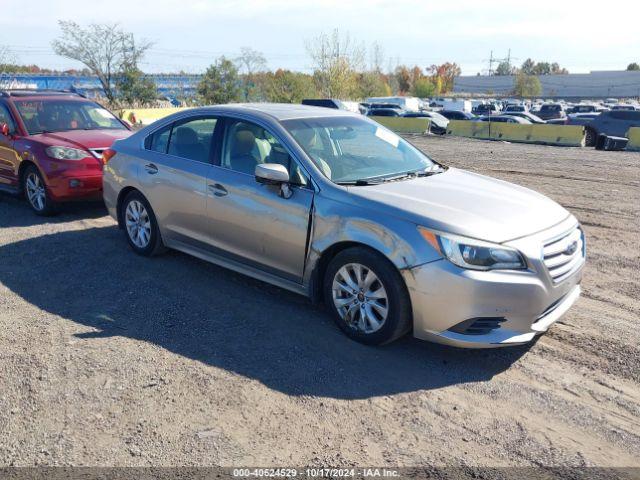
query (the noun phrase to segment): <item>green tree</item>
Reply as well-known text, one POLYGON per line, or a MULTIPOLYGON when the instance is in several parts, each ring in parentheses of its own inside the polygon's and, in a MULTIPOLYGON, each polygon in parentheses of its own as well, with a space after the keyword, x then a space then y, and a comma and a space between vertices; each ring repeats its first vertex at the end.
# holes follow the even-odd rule
POLYGON ((520 70, 523 74, 528 75, 563 75, 569 73, 567 69, 562 67, 556 62, 551 63, 547 62, 534 62, 532 59, 528 58, 522 65, 520 70))
POLYGON ((626 69, 628 71, 640 71, 640 66, 638 63, 634 62, 628 65, 626 69))
POLYGON ((282 103, 300 103, 303 99, 317 96, 313 78, 307 74, 278 69, 276 72, 266 72, 264 79, 264 91, 267 101, 282 103))
POLYGON ((527 58, 523 63, 521 67, 521 72, 526 75, 534 75, 535 73, 535 63, 531 58, 527 58))
POLYGON ((391 89, 388 84, 387 84, 383 75, 376 71, 368 71, 360 74, 358 79, 359 91, 358 97, 362 98, 383 96, 387 96, 391 95, 391 89))
POLYGON ((417 80, 413 85, 412 94, 417 97, 422 98, 433 97, 436 93, 436 85, 432 84, 434 83, 428 79, 423 77, 417 80))
POLYGON ((154 81, 148 78, 135 66, 131 66, 118 76, 116 83, 117 100, 125 105, 134 107, 148 105, 157 99, 158 94, 156 85, 154 81))
POLYGON ((523 97, 533 97, 538 96, 542 94, 542 86, 539 79, 535 76, 522 73, 519 73, 516 77, 514 84, 514 88, 513 92, 516 96, 523 97))
POLYGON ((497 69, 496 67, 495 75, 502 76, 513 75, 514 71, 514 69, 510 63, 506 61, 503 61, 499 63, 497 69))
POLYGON ((242 97, 241 82, 239 76, 238 69, 232 61, 222 56, 216 62, 207 69, 197 88, 197 93, 201 101, 206 104, 220 104, 240 101, 242 97))

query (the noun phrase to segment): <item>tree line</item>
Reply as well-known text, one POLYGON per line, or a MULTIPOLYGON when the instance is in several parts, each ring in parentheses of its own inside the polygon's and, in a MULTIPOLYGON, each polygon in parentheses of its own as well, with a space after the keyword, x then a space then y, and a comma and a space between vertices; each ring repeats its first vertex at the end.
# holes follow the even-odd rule
MULTIPOLYGON (((305 98, 317 98, 362 99, 375 96, 410 95, 425 97, 448 93, 453 87, 454 77, 460 74, 460 67, 452 62, 426 67, 401 65, 390 59, 385 69, 385 56, 381 46, 377 42, 369 47, 336 30, 305 41, 305 49, 312 63, 312 74, 283 69, 269 70, 264 54, 248 47, 243 47, 236 58, 218 57, 205 71, 197 88, 196 103, 208 104, 247 101, 264 101, 290 103, 298 103, 305 98)), ((59 21, 60 36, 52 42, 52 50, 60 56, 78 61, 85 66, 82 70, 68 71, 64 73, 95 75, 100 83, 106 100, 114 106, 142 106, 153 104, 159 96, 154 82, 141 71, 140 64, 152 46, 151 42, 137 40, 131 32, 124 31, 116 24, 94 24, 82 26, 72 21, 59 21)), ((18 65, 7 49, 0 48, 0 71, 11 73, 59 73, 34 66, 18 65)))
MULTIPOLYGON (((302 99, 316 97, 360 100, 369 97, 396 95, 411 95, 423 98, 446 94, 453 89, 454 78, 462 72, 454 61, 426 67, 401 65, 390 58, 385 68, 384 50, 377 42, 368 47, 337 30, 306 40, 305 48, 312 65, 312 74, 283 69, 269 70, 264 54, 248 47, 243 47, 236 58, 218 57, 205 71, 197 87, 196 103, 207 104, 247 101, 263 101, 289 103, 299 103, 302 99)), ((106 100, 114 106, 142 106, 153 104, 158 97, 156 85, 140 68, 141 61, 152 46, 151 42, 135 39, 133 33, 124 31, 116 24, 92 24, 84 27, 72 21, 59 21, 61 35, 52 42, 53 51, 60 56, 78 61, 84 65, 84 69, 65 71, 72 74, 93 75, 99 80, 106 100)), ((523 97, 540 95, 542 88, 537 76, 568 74, 567 70, 555 62, 535 61, 528 57, 519 68, 506 61, 501 62, 493 74, 498 75, 516 75, 513 93, 523 97)), ((18 65, 8 48, 0 46, 0 71, 10 73, 60 73, 33 65, 18 65)), ((626 69, 639 70, 638 64, 632 63, 626 69)))

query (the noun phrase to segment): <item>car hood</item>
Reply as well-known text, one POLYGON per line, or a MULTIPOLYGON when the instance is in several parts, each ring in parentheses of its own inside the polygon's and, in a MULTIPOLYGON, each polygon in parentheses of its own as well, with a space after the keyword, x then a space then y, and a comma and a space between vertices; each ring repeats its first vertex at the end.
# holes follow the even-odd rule
POLYGON ((541 231, 563 221, 571 214, 555 202, 545 196, 523 187, 474 173, 451 168, 444 172, 431 176, 361 187, 349 187, 350 193, 379 204, 374 208, 403 217, 417 224, 442 231, 498 243, 515 239, 541 231))
POLYGON ((38 134, 30 137, 32 139, 51 146, 66 146, 78 148, 107 148, 111 146, 115 140, 117 140, 129 137, 134 132, 127 130, 76 130, 38 134))

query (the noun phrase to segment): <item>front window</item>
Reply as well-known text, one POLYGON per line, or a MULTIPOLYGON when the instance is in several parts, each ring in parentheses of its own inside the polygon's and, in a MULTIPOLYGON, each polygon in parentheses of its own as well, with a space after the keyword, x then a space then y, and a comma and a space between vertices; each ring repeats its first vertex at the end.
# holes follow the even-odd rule
POLYGON ((15 105, 30 135, 42 133, 76 130, 116 129, 121 130, 127 129, 113 114, 99 105, 92 102, 61 100, 17 100, 15 105))
POLYGON ((289 171, 291 184, 302 186, 307 185, 308 181, 306 175, 279 140, 263 127, 253 123, 230 119, 227 125, 223 144, 221 166, 228 169, 253 176, 257 165, 267 163, 275 163, 283 165, 289 171))
POLYGON ((354 183, 370 181, 383 181, 408 175, 439 171, 441 167, 410 144, 394 133, 375 123, 355 117, 341 117, 313 118, 288 120, 282 123, 323 173, 335 183, 354 183))

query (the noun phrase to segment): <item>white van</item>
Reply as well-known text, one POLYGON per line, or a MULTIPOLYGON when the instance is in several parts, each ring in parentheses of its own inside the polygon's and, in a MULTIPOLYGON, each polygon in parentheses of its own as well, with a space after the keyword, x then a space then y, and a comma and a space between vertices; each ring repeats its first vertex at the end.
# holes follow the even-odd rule
POLYGON ((420 111, 420 106, 421 102, 419 98, 413 97, 396 96, 394 97, 370 97, 366 99, 366 103, 392 104, 400 106, 403 109, 407 111, 420 111))

